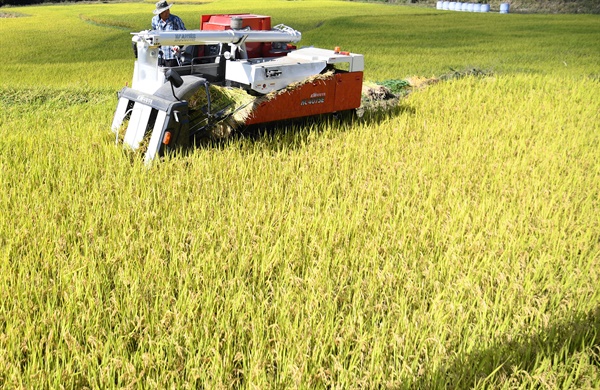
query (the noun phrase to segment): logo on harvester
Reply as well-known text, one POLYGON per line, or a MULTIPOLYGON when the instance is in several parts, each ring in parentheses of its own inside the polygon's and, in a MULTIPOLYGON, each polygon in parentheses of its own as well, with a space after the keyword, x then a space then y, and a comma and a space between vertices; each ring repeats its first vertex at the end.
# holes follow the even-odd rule
POLYGON ((282 71, 280 69, 270 68, 272 69, 266 68, 265 71, 265 77, 268 78, 274 78, 278 77, 282 75, 282 71))
POLYGON ((142 103, 144 103, 150 105, 153 103, 153 100, 147 97, 142 95, 138 95, 136 100, 142 103))
POLYGON ((301 106, 317 104, 322 104, 326 101, 325 100, 326 93, 312 93, 309 99, 305 99, 301 101, 301 106))
POLYGON ((196 39, 195 38, 195 34, 191 33, 181 33, 179 34, 175 34, 175 41, 178 42, 192 40, 196 39))

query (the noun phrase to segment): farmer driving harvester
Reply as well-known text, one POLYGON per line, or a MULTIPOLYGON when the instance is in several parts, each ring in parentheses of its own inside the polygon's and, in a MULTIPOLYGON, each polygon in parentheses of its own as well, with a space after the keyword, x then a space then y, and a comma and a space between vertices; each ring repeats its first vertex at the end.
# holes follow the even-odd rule
MULTIPOLYGON (((186 30, 183 21, 177 16, 170 13, 170 9, 174 3, 169 4, 164 0, 156 3, 156 8, 153 12, 155 16, 152 19, 151 25, 153 30, 165 31, 186 30)), ((179 50, 179 46, 161 46, 161 52, 159 58, 159 65, 169 67, 179 66, 175 53, 179 50)))

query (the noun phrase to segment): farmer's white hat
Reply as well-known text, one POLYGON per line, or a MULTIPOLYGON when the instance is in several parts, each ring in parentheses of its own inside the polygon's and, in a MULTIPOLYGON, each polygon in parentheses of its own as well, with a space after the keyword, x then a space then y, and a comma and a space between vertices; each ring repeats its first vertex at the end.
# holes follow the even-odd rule
POLYGON ((173 4, 174 3, 168 4, 166 0, 164 0, 156 3, 156 9, 152 12, 156 15, 157 15, 171 8, 173 4))

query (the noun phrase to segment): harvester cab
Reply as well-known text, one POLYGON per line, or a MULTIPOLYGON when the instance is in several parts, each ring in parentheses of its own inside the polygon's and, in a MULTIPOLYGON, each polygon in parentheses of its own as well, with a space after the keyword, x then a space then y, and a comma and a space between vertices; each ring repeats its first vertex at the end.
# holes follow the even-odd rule
POLYGON ((199 30, 171 31, 144 31, 132 34, 132 42, 136 56, 131 87, 124 87, 118 94, 118 103, 111 127, 118 140, 133 150, 144 148, 147 164, 170 148, 188 144, 198 136, 226 133, 238 127, 355 109, 360 107, 364 65, 363 55, 311 47, 297 49, 294 44, 300 41, 302 33, 283 25, 270 27, 270 17, 250 14, 202 15, 199 30), (159 66, 159 51, 163 45, 180 47, 177 67, 159 66))

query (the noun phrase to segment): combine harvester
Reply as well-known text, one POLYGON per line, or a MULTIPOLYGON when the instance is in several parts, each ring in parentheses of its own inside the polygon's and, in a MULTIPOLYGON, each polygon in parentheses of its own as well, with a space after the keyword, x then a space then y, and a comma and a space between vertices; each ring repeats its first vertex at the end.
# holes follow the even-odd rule
POLYGON ((185 145, 206 134, 225 134, 238 127, 356 109, 360 106, 363 80, 364 58, 360 54, 310 47, 298 49, 294 44, 300 41, 302 33, 281 24, 271 29, 271 17, 251 14, 230 14, 226 15, 205 15, 201 17, 200 30, 170 31, 144 31, 133 34, 132 42, 136 58, 131 89, 125 86, 118 94, 119 100, 112 124, 112 130, 130 149, 146 148, 144 160, 148 163, 171 148, 185 145), (178 67, 165 67, 158 64, 161 46, 172 46, 178 49, 178 67), (233 96, 230 100, 222 97, 233 96))

